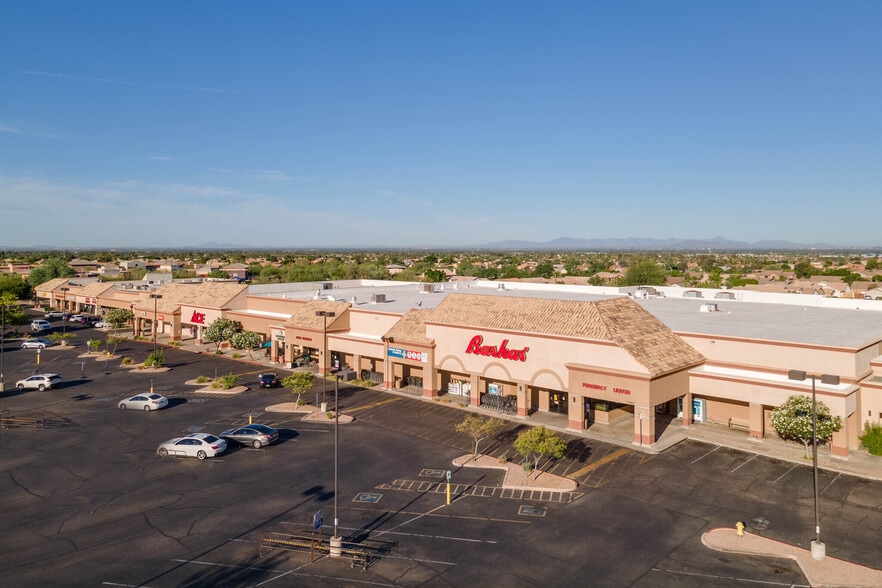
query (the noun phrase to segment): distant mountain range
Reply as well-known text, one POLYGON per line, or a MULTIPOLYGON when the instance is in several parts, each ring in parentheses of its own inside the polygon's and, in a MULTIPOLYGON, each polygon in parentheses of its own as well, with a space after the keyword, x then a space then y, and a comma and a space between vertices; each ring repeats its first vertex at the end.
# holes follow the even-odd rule
POLYGON ((386 247, 349 245, 336 247, 301 247, 259 246, 244 244, 209 242, 197 245, 154 247, 147 246, 129 247, 103 247, 87 246, 67 247, 53 246, 11 247, 0 245, 0 250, 56 251, 61 250, 150 250, 181 251, 193 250, 202 251, 216 250, 225 251, 274 250, 312 250, 316 251, 333 250, 342 251, 399 250, 403 251, 418 250, 447 250, 544 251, 633 251, 708 252, 747 251, 767 252, 778 251, 852 251, 874 253, 882 252, 882 245, 866 247, 837 245, 821 242, 805 244, 782 240, 765 240, 751 243, 717 237, 710 239, 688 239, 618 238, 600 239, 562 237, 543 242, 519 240, 508 240, 476 245, 448 246, 394 246, 386 247))
POLYGON ((500 241, 486 244, 482 248, 497 250, 544 250, 617 251, 635 250, 640 251, 733 251, 826 250, 866 250, 879 248, 846 247, 827 243, 816 243, 806 244, 780 240, 765 240, 752 243, 731 240, 720 237, 709 239, 682 239, 670 238, 666 239, 634 238, 590 239, 562 237, 550 241, 542 242, 515 240, 500 241))

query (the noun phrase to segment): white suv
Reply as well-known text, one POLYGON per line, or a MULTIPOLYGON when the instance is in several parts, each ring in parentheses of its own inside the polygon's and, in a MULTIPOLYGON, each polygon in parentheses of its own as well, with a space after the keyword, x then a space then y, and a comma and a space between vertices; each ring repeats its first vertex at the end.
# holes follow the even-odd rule
POLYGON ((37 389, 41 391, 51 389, 58 386, 61 381, 61 377, 56 374, 45 373, 43 374, 38 374, 16 382, 16 388, 20 390, 26 389, 37 389))
POLYGON ((31 322, 31 330, 39 332, 51 330, 52 326, 47 320, 43 319, 38 319, 31 322))

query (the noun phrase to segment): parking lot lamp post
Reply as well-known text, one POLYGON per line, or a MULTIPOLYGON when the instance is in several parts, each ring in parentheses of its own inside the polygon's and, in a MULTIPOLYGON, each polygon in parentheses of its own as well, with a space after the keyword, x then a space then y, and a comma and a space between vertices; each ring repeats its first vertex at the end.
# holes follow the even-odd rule
POLYGON ((0 393, 4 392, 5 388, 3 371, 3 362, 5 346, 5 312, 6 304, 1 302, 0 303, 0 393))
POLYGON ((158 329, 157 324, 157 301, 162 298, 162 295, 153 293, 148 296, 154 300, 153 332, 153 357, 155 362, 157 347, 157 333, 158 329))
POLYGON ((335 374, 335 427, 334 450, 334 537, 339 539, 337 531, 338 521, 337 509, 338 495, 338 459, 339 437, 339 406, 338 402, 339 396, 339 374, 335 374))
POLYGON ((70 289, 67 287, 62 287, 58 289, 62 292, 62 302, 61 306, 63 326, 63 335, 66 335, 66 328, 67 318, 63 315, 67 312, 66 297, 66 292, 70 289))
POLYGON ((822 383, 829 385, 837 385, 841 382, 839 376, 826 374, 808 374, 804 371, 791 369, 788 373, 788 380, 804 381, 807 377, 811 379, 812 391, 812 445, 814 512, 815 530, 815 539, 811 544, 811 554, 813 559, 820 560, 825 557, 825 546, 820 539, 818 482, 817 433, 817 412, 816 389, 816 379, 820 379, 822 383))
POLYGON ((323 317, 323 348, 321 354, 321 367, 323 386, 323 393, 322 398, 323 404, 326 404, 326 371, 328 363, 327 356, 327 321, 328 317, 335 317, 335 312, 331 311, 325 311, 321 310, 316 312, 315 315, 323 317))

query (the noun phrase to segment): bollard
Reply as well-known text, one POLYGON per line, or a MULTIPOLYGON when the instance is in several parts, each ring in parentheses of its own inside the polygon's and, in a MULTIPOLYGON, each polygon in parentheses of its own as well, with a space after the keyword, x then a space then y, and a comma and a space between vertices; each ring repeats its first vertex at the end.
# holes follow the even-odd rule
POLYGON ((735 526, 736 526, 737 534, 739 536, 743 536, 744 534, 745 523, 741 521, 738 521, 735 526))

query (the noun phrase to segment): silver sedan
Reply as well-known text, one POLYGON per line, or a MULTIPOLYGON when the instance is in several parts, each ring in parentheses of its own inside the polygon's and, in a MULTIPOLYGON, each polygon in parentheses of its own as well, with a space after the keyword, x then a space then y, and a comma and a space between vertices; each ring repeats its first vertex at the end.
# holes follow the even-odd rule
POLYGON ((174 455, 172 456, 195 457, 200 460, 216 456, 225 451, 227 447, 226 441, 213 435, 205 433, 194 433, 184 437, 171 439, 160 444, 157 449, 157 453, 161 456, 174 455))
POLYGON ((169 404, 167 398, 159 394, 153 393, 144 393, 126 399, 119 402, 119 408, 124 410, 129 409, 133 409, 147 411, 157 410, 165 407, 169 404))
POLYGON ((261 424, 251 424, 223 432, 220 436, 225 439, 235 441, 243 445, 249 445, 257 449, 270 444, 277 440, 279 436, 279 432, 274 428, 261 424))

